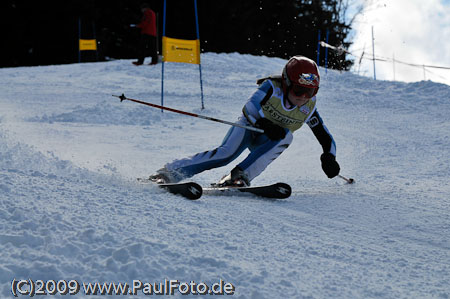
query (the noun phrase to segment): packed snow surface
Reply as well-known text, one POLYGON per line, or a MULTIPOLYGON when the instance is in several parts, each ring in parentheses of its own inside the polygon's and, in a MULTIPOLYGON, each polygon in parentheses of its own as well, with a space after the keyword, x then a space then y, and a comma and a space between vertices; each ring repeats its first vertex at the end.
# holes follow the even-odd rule
MULTIPOLYGON (((318 94, 318 108, 337 145, 337 159, 341 166, 341 174, 356 179, 356 184, 348 185, 341 178, 327 179, 320 166, 321 147, 307 126, 296 132, 291 146, 252 183, 256 185, 282 181, 292 185, 293 194, 288 200, 265 200, 252 197, 203 196, 200 200, 190 201, 164 192, 156 187, 138 185, 135 178, 149 175, 169 161, 213 148, 220 144, 228 129, 226 125, 152 108, 112 97, 124 93, 128 97, 159 104, 161 92, 161 65, 135 67, 129 59, 108 62, 0 69, 0 297, 10 299, 12 280, 75 280, 81 284, 90 282, 157 283, 167 280, 212 284, 222 280, 235 286, 234 298, 450 298, 450 86, 427 81, 408 83, 378 81, 348 73, 321 70, 321 87, 318 94)), ((165 106, 235 122, 246 100, 256 88, 256 78, 280 72, 286 60, 246 55, 206 53, 202 55, 202 63, 205 110, 201 109, 198 65, 165 63, 165 106)), ((215 182, 245 157, 245 152, 235 163, 197 175, 193 179, 204 186, 215 182)), ((82 288, 74 298, 86 298, 82 288)), ((121 297, 145 297, 140 293, 121 297)))

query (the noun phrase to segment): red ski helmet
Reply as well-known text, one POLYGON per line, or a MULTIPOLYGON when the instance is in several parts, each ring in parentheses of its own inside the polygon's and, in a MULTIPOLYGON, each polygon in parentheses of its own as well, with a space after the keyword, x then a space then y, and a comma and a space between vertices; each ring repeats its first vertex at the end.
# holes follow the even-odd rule
POLYGON ((283 69, 282 76, 282 83, 283 91, 286 95, 292 88, 294 93, 298 96, 305 94, 310 98, 317 94, 319 87, 320 81, 320 77, 319 70, 316 63, 312 60, 306 57, 302 56, 295 56, 290 58, 283 69))

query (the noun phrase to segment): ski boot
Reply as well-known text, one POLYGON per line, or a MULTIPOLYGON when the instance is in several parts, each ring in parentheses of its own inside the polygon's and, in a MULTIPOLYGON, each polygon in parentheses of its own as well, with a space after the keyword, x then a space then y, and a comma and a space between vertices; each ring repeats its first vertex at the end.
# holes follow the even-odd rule
POLYGON ((164 184, 175 183, 175 180, 169 171, 165 168, 161 168, 154 174, 149 176, 149 180, 157 184, 164 184))
POLYGON ((250 183, 248 177, 243 170, 242 171, 239 167, 235 167, 230 173, 230 174, 226 175, 217 183, 212 184, 213 187, 249 187, 250 183))

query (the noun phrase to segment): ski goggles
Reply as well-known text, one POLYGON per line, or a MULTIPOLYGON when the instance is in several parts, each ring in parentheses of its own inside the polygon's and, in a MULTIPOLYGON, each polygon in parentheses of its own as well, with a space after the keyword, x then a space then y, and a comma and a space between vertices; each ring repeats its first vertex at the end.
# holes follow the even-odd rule
POLYGON ((293 85, 292 88, 293 93, 297 96, 301 96, 304 95, 309 98, 311 98, 317 93, 317 89, 319 88, 312 87, 314 88, 305 87, 298 85, 293 85))

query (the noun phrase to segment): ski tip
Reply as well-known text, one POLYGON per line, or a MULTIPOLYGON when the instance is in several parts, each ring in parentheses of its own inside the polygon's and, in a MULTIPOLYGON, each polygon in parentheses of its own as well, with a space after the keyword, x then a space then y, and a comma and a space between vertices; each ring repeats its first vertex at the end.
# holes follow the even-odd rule
POLYGON ((292 193, 292 189, 290 185, 285 183, 280 182, 275 184, 278 195, 279 193, 279 198, 284 199, 290 197, 290 196, 292 193))
POLYGON ((197 200, 202 196, 203 192, 203 188, 198 184, 194 182, 172 183, 162 184, 158 184, 146 178, 139 178, 136 180, 140 183, 153 185, 166 190, 170 193, 178 195, 190 200, 197 200))
POLYGON ((203 191, 202 187, 199 184, 191 182, 187 184, 187 191, 182 195, 184 196, 188 199, 192 200, 196 200, 200 198, 202 196, 203 192, 203 191))
POLYGON ((185 198, 191 200, 196 200, 200 198, 202 196, 203 192, 203 188, 198 184, 194 182, 187 182, 183 183, 174 183, 162 184, 158 184, 159 187, 165 189, 171 193, 173 194, 180 195, 185 198))

